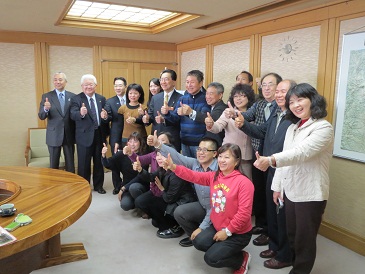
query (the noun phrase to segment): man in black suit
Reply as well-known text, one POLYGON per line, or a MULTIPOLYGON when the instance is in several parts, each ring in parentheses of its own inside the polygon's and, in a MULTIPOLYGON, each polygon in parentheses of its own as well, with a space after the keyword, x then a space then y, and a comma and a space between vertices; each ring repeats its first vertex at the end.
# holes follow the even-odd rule
POLYGON ((46 142, 47 143, 50 156, 50 168, 59 169, 59 163, 61 152, 62 147, 65 158, 65 169, 70 172, 75 173, 74 156, 75 132, 75 125, 74 121, 70 119, 70 115, 69 111, 71 98, 76 95, 64 89, 67 83, 67 79, 65 74, 61 72, 57 72, 53 78, 54 90, 42 95, 42 99, 40 103, 39 111, 38 115, 41 120, 47 119, 46 142))
POLYGON ((100 123, 101 119, 100 115, 107 100, 103 96, 95 93, 97 82, 95 76, 90 74, 82 75, 81 82, 82 92, 71 99, 71 119, 75 121, 76 127, 75 139, 76 139, 78 158, 78 174, 84 178, 90 183, 91 171, 91 157, 93 160, 93 178, 94 190, 101 194, 105 194, 107 192, 103 189, 104 177, 104 172, 101 160, 101 154, 103 143, 106 143, 106 139, 108 132, 108 124, 104 123, 100 123))
POLYGON ((173 139, 172 144, 178 152, 181 150, 180 132, 180 123, 173 123, 165 120, 160 111, 163 105, 171 110, 176 109, 178 100, 182 95, 176 91, 175 86, 177 78, 177 75, 175 71, 170 69, 165 69, 167 70, 162 71, 160 78, 161 87, 163 90, 163 92, 158 93, 152 97, 149 105, 148 114, 143 116, 143 122, 147 125, 152 124, 152 133, 156 130, 158 135, 162 132, 168 132, 172 135, 173 139))
MULTIPOLYGON (((219 119, 223 112, 228 106, 224 103, 222 99, 224 91, 224 86, 217 82, 211 82, 206 89, 206 93, 205 97, 207 102, 211 107, 210 115, 213 120, 216 121, 219 119)), ((217 141, 219 147, 221 146, 225 135, 224 130, 217 134, 207 131, 205 136, 213 139, 217 141)), ((198 112, 195 119, 196 122, 200 123, 204 122, 207 115, 206 113, 198 112)))
MULTIPOLYGON (((123 115, 119 114, 118 111, 119 108, 126 103, 126 97, 125 93, 127 85, 126 79, 122 77, 114 77, 114 89, 116 96, 112 97, 107 100, 104 109, 106 110, 101 112, 102 122, 109 124, 110 121, 110 135, 109 140, 112 156, 116 153, 121 146, 122 142, 122 135, 123 131, 124 123, 123 115)), ((112 180, 114 188, 113 193, 114 195, 118 194, 121 187, 122 180, 120 176, 120 172, 117 170, 112 170, 112 180)))

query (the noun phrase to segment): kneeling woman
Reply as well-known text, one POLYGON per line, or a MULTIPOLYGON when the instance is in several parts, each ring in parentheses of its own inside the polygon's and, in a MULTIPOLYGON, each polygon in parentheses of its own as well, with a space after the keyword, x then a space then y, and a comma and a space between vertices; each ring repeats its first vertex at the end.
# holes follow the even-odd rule
POLYGON ((228 143, 219 148, 218 153, 218 170, 215 172, 199 172, 193 171, 183 166, 178 166, 173 163, 169 155, 165 163, 164 168, 174 171, 177 176, 181 178, 197 184, 210 186, 212 209, 210 217, 212 222, 212 225, 198 234, 193 241, 193 245, 199 250, 206 252, 204 258, 207 264, 215 268, 228 267, 234 269, 234 273, 247 273, 248 265, 250 258, 250 253, 241 250, 249 244, 251 237, 251 216, 253 199, 254 187, 252 183, 244 174, 242 170, 240 149, 237 145, 228 143))
POLYGON ((156 160, 159 167, 154 173, 149 173, 141 167, 137 156, 137 160, 134 164, 134 168, 138 170, 141 177, 154 183, 162 193, 162 196, 157 196, 150 190, 137 197, 135 201, 135 205, 150 216, 152 219, 152 224, 160 229, 157 232, 157 236, 161 238, 171 238, 180 237, 184 232, 182 228, 178 226, 178 224, 173 216, 174 211, 177 206, 183 204, 196 201, 196 197, 192 187, 189 183, 179 178, 173 172, 164 170, 162 166, 167 159, 158 152, 157 151, 156 160))

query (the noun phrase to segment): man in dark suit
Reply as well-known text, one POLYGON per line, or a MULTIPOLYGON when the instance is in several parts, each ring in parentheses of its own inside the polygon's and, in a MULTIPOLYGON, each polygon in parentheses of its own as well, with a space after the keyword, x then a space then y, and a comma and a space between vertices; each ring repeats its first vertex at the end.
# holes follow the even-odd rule
MULTIPOLYGON (((206 92, 206 96, 205 97, 207 102, 211 107, 210 115, 213 120, 216 121, 219 119, 223 112, 228 106, 224 103, 222 99, 224 91, 224 86, 217 82, 213 82, 208 85, 206 92)), ((207 131, 205 136, 213 139, 217 141, 219 147, 221 146, 225 135, 224 130, 217 134, 207 131)), ((207 113, 197 112, 195 120, 196 122, 200 123, 204 122, 206 117, 207 117, 207 113)))
POLYGON ((172 144, 178 152, 181 150, 180 132, 180 123, 173 123, 169 121, 165 120, 160 111, 163 105, 171 110, 176 109, 178 100, 182 95, 176 91, 175 86, 177 78, 177 75, 175 71, 170 69, 165 69, 167 70, 162 71, 160 78, 161 87, 163 91, 153 96, 151 99, 148 111, 148 114, 143 116, 143 122, 147 125, 152 124, 152 134, 156 129, 158 135, 162 132, 168 132, 172 135, 173 139, 172 144))
POLYGON ((103 189, 104 177, 104 172, 101 160, 101 154, 103 143, 106 143, 106 139, 108 132, 108 124, 104 123, 100 123, 101 119, 100 114, 102 111, 106 102, 105 97, 95 93, 97 82, 95 76, 90 74, 82 75, 81 82, 82 92, 71 99, 71 107, 70 111, 71 119, 75 121, 76 126, 75 137, 77 146, 78 160, 78 174, 84 178, 90 183, 91 171, 91 157, 93 160, 93 180, 94 190, 101 194, 105 194, 107 192, 103 189))
MULTIPOLYGON (((118 111, 119 108, 126 103, 126 97, 125 93, 127 85, 126 79, 122 77, 114 77, 114 90, 117 95, 107 100, 104 108, 106 112, 101 111, 102 122, 109 124, 110 121, 110 135, 109 140, 112 156, 116 153, 121 146, 122 142, 122 135, 123 131, 124 123, 123 115, 119 114, 118 111)), ((122 180, 120 176, 120 172, 117 170, 112 170, 112 180, 114 188, 113 193, 114 195, 118 194, 121 187, 122 180)))
POLYGON ((41 120, 47 119, 46 142, 47 143, 50 156, 50 168, 59 169, 59 163, 61 152, 62 147, 65 158, 65 169, 70 172, 75 173, 74 156, 75 132, 75 125, 74 121, 70 119, 70 115, 69 111, 71 98, 76 95, 64 89, 67 83, 66 74, 59 72, 53 76, 53 81, 55 89, 42 95, 42 99, 40 103, 39 111, 38 115, 41 120))

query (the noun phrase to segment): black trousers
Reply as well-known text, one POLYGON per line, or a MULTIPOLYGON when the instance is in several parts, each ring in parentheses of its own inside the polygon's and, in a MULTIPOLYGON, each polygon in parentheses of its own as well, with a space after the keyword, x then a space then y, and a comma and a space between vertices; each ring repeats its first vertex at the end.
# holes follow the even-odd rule
POLYGON ((316 256, 316 239, 326 205, 327 201, 294 202, 285 197, 285 208, 287 228, 289 242, 294 255, 293 268, 290 273, 293 274, 309 274, 313 267, 316 256))
POLYGON ((94 133, 94 139, 92 144, 89 148, 81 145, 77 145, 78 161, 78 174, 85 179, 90 183, 91 177, 91 158, 93 161, 93 184, 95 191, 103 187, 104 179, 104 173, 103 166, 101 160, 101 151, 103 146, 102 142, 102 138, 100 129, 96 129, 94 133))
MULTIPOLYGON (((253 183, 255 188, 254 192, 253 207, 253 213, 255 216, 255 226, 262 227, 266 232, 267 228, 266 205, 266 172, 264 172, 258 169, 252 165, 252 180, 253 183)), ((252 164, 253 164, 254 160, 253 159, 252 164)))

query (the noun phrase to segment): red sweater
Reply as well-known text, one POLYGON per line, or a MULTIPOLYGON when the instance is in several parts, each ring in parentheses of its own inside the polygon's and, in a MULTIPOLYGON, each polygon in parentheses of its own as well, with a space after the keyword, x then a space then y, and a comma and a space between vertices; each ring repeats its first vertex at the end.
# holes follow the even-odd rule
POLYGON ((239 234, 243 234, 248 232, 252 229, 251 218, 253 200, 254 188, 252 182, 246 177, 236 170, 225 176, 220 172, 215 182, 214 179, 215 171, 209 172, 199 172, 193 171, 183 166, 176 166, 175 174, 179 177, 183 179, 197 184, 210 186, 210 192, 212 209, 210 218, 216 230, 219 231, 226 228, 233 233, 239 234))

